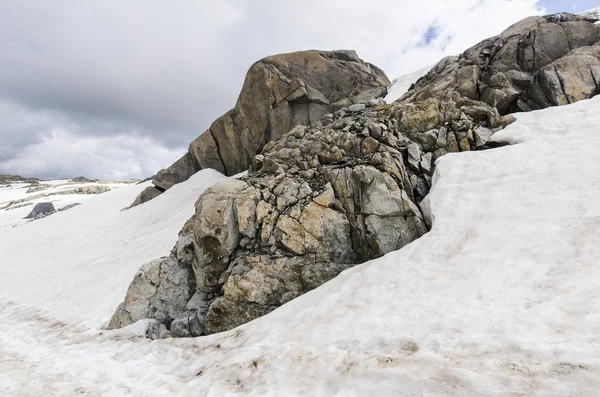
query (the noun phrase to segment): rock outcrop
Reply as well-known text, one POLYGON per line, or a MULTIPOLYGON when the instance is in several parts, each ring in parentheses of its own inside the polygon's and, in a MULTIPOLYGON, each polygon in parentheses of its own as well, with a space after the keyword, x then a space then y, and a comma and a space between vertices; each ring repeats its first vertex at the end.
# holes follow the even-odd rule
POLYGON ((176 246, 168 257, 157 259, 146 264, 138 271, 127 292, 125 301, 118 307, 109 324, 109 328, 121 328, 142 319, 153 319, 170 326, 171 322, 185 310, 196 289, 195 279, 192 267, 193 240, 189 237, 189 233, 183 230, 176 246))
POLYGON ((154 186, 149 186, 143 190, 136 198, 130 207, 130 208, 144 203, 153 199, 157 197, 164 192, 164 190, 154 186))
POLYGON ((105 193, 111 191, 111 189, 109 186, 101 185, 91 185, 87 186, 81 186, 69 189, 61 190, 51 194, 58 195, 69 195, 73 194, 94 195, 105 193))
POLYGON ((400 100, 413 102, 431 98, 450 98, 455 91, 463 97, 484 102, 491 106, 496 107, 500 114, 538 109, 556 105, 561 105, 592 97, 599 92, 600 72, 597 46, 600 39, 600 26, 588 17, 563 13, 539 17, 527 18, 513 25, 499 35, 480 42, 460 55, 443 59, 425 76, 419 80, 400 100))
POLYGON ((174 284, 165 279, 134 281, 123 307, 137 299, 141 315, 122 316, 117 310, 115 324, 124 325, 145 318, 157 319, 167 326, 173 336, 197 336, 228 330, 262 315, 327 281, 349 267, 380 256, 409 244, 428 230, 418 205, 429 191, 437 159, 449 153, 484 149, 500 145, 491 141, 492 134, 515 120, 508 112, 565 104, 597 95, 600 52, 597 44, 600 27, 583 18, 568 14, 559 14, 540 18, 528 18, 514 25, 499 36, 484 41, 457 57, 446 58, 416 83, 404 97, 388 106, 380 97, 352 104, 306 123, 280 123, 260 152, 252 158, 247 176, 226 181, 207 190, 197 201, 195 214, 184 228, 177 246, 186 246, 185 255, 171 254, 172 269, 179 269, 181 279, 193 277, 183 289, 184 294, 165 292, 162 296, 177 295, 170 304, 178 308, 170 311, 156 305, 157 286, 164 285, 167 290, 174 284), (137 281, 152 286, 133 286, 137 281))
POLYGON ((266 144, 261 154, 254 156, 248 176, 223 182, 207 190, 197 201, 195 215, 186 225, 171 256, 145 265, 132 284, 125 300, 111 321, 111 327, 120 327, 145 318, 157 319, 167 326, 173 336, 195 336, 225 331, 265 314, 334 277, 347 268, 398 249, 415 240, 428 230, 417 203, 427 194, 437 158, 447 153, 485 148, 493 131, 510 122, 511 117, 501 117, 495 109, 482 103, 456 97, 445 102, 433 98, 417 103, 386 105, 376 98, 366 105, 352 106, 324 116, 310 126, 298 125, 277 141, 266 144), (161 276, 158 267, 167 265, 178 272, 179 276, 161 276), (173 283, 169 279, 189 280, 191 272, 195 282, 173 283))
POLYGON ((153 181, 157 189, 137 198, 134 205, 143 203, 178 183, 182 182, 201 169, 212 168, 227 175, 233 175, 248 169, 252 158, 270 141, 276 140, 297 125, 309 125, 319 120, 322 115, 356 103, 366 103, 371 99, 385 94, 389 81, 384 72, 375 66, 361 60, 354 51, 303 51, 267 57, 253 64, 249 70, 235 107, 213 123, 210 128, 191 143, 188 152, 168 168, 158 172, 153 181))
POLYGON ((24 219, 39 219, 47 216, 56 212, 54 205, 50 202, 43 202, 41 203, 37 203, 32 210, 24 219))
POLYGON ((28 188, 26 192, 27 194, 41 191, 46 190, 52 187, 52 185, 48 184, 44 184, 36 183, 28 186, 26 187, 28 188))

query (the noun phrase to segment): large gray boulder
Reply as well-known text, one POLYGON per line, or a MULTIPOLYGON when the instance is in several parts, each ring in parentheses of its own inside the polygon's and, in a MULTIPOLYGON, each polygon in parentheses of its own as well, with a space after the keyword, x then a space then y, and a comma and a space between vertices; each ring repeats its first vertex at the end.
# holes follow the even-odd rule
MULTIPOLYGON (((360 59, 354 51, 304 51, 271 56, 258 61, 250 67, 235 107, 217 120, 202 134, 191 143, 187 153, 169 167, 158 172, 153 182, 156 187, 165 190, 187 179, 200 169, 212 168, 227 175, 232 175, 247 170, 253 157, 270 141, 276 140, 297 125, 309 125, 319 120, 322 115, 354 103, 364 103, 374 98, 385 95, 389 80, 381 69, 360 59)), ((152 196, 147 195, 136 200, 137 205, 152 196)))
POLYGON ((447 99, 457 93, 464 98, 481 101, 496 108, 501 115, 518 111, 528 111, 571 102, 591 97, 597 93, 598 87, 593 81, 598 75, 596 51, 586 47, 597 46, 600 39, 600 27, 591 18, 565 13, 538 17, 529 17, 513 25, 499 35, 482 41, 458 56, 448 57, 439 62, 430 72, 415 83, 411 90, 399 100, 415 102, 430 98, 447 99), (568 80, 567 87, 561 84, 568 80))
POLYGON ((35 205, 33 209, 24 219, 34 219, 46 216, 52 214, 56 212, 56 210, 53 203, 49 202, 42 202, 35 205))

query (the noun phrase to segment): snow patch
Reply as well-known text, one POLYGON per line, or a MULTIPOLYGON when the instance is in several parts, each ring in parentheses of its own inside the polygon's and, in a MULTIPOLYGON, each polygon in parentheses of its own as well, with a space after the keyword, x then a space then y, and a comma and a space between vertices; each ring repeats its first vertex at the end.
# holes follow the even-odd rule
POLYGON ((384 99, 388 104, 392 103, 397 100, 405 94, 409 90, 410 86, 414 83, 421 77, 427 74, 431 68, 435 65, 432 65, 419 69, 409 74, 401 76, 395 79, 392 84, 388 89, 388 94, 384 99))

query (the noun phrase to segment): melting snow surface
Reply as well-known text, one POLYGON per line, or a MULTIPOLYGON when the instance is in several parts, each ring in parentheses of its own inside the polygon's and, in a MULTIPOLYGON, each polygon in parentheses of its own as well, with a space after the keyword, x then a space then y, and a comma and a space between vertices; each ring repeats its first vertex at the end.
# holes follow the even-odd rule
MULTIPOLYGON (((81 324, 94 319, 99 322, 115 299, 123 294, 134 272, 145 259, 167 251, 176 239, 177 226, 156 238, 171 221, 163 221, 164 215, 177 208, 175 193, 151 207, 140 206, 137 212, 118 213, 139 191, 121 189, 110 196, 110 204, 99 198, 73 210, 70 217, 49 217, 53 227, 16 228, 0 234, 0 358, 0 394, 11 396, 132 395, 263 396, 597 396, 600 385, 600 171, 600 97, 567 106, 517 115, 517 121, 494 138, 516 144, 491 150, 447 155, 439 160, 432 190, 422 205, 433 223, 431 232, 401 250, 346 271, 333 280, 265 316, 230 332, 196 339, 149 341, 121 331, 97 331, 81 324), (96 258, 88 264, 72 258, 96 258), (65 307, 74 312, 64 321, 65 307)), ((195 197, 191 194, 184 200, 189 207, 179 219, 182 223, 189 214, 195 197)), ((201 184, 200 177, 181 185, 201 184)))

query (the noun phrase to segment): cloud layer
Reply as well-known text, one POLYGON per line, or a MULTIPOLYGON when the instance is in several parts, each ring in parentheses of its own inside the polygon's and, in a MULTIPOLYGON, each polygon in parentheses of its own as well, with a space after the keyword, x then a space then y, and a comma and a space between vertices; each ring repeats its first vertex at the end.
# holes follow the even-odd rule
POLYGON ((536 0, 423 0, 416 2, 405 0, 307 0, 300 2, 269 0, 231 0, 218 2, 202 0, 132 0, 125 2, 87 1, 3 0, 0 7, 0 173, 12 173, 49 178, 81 175, 109 179, 149 176, 181 155, 190 141, 205 130, 213 120, 233 106, 246 71, 252 62, 266 55, 305 49, 356 49, 362 58, 383 68, 391 78, 433 63, 447 55, 459 53, 480 40, 496 34, 523 17, 545 12, 536 0))

